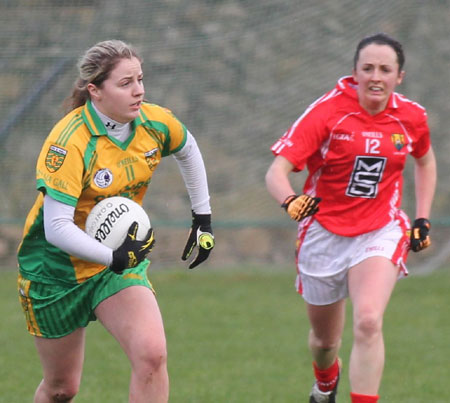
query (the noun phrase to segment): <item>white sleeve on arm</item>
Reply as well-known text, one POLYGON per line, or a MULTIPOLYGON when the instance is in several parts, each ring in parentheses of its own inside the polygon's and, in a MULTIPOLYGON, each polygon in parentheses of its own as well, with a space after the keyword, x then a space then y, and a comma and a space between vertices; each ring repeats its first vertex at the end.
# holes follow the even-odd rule
POLYGON ((78 257, 84 260, 109 266, 112 262, 112 249, 102 244, 89 236, 75 224, 73 220, 75 208, 69 205, 60 202, 45 194, 44 201, 44 227, 46 240, 72 256, 78 257))
POLYGON ((182 149, 176 153, 174 155, 180 170, 191 201, 192 210, 198 214, 211 214, 210 199, 206 171, 201 153, 195 139, 188 130, 186 143, 182 149))

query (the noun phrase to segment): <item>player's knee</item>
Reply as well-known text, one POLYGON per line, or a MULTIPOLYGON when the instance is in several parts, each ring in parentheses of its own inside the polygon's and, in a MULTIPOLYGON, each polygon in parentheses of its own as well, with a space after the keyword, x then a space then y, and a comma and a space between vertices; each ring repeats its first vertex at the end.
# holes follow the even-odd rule
POLYGON ((138 368, 142 374, 153 374, 165 369, 167 365, 167 351, 165 345, 160 346, 152 349, 145 352, 140 355, 139 362, 136 367, 138 368))
POLYGON ((71 402, 78 392, 80 387, 80 382, 78 378, 72 379, 69 378, 65 379, 58 379, 51 382, 47 382, 44 378, 43 385, 45 391, 46 389, 46 394, 50 397, 50 401, 57 403, 71 402))
POLYGON ((66 392, 59 392, 55 394, 54 394, 52 398, 53 398, 52 401, 56 403, 64 403, 71 402, 74 397, 75 397, 76 393, 66 392))
POLYGON ((48 393, 51 401, 57 403, 62 403, 71 402, 74 397, 75 397, 79 390, 79 385, 75 383, 71 384, 61 384, 50 389, 48 393))
POLYGON ((148 365, 152 370, 157 371, 162 368, 165 368, 167 364, 167 351, 165 348, 161 348, 149 355, 147 362, 148 362, 148 365))
POLYGON ((382 319, 377 315, 373 313, 366 313, 356 318, 354 322, 354 327, 355 339, 366 342, 370 342, 374 338, 378 337, 382 331, 382 319))

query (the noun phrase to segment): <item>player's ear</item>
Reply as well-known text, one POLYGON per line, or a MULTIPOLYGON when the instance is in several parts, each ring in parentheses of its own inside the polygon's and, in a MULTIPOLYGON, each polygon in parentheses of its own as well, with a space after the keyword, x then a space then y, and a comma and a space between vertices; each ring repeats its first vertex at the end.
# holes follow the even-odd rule
POLYGON ((91 99, 99 100, 100 98, 100 93, 99 88, 94 84, 90 83, 87 85, 87 89, 91 97, 91 99))
POLYGON ((355 82, 358 82, 356 74, 356 70, 354 67, 352 70, 352 77, 355 82))
POLYGON ((400 85, 402 82, 404 78, 406 73, 405 74, 405 70, 401 70, 399 73, 397 80, 397 85, 400 85))

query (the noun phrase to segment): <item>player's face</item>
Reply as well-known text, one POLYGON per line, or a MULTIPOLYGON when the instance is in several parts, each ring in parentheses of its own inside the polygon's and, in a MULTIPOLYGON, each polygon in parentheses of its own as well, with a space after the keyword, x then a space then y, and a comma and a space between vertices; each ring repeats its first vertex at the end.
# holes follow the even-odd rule
POLYGON ((91 97, 97 107, 103 114, 120 123, 127 123, 138 117, 140 108, 144 95, 143 75, 140 61, 134 57, 130 59, 126 58, 120 60, 116 66, 111 72, 108 78, 104 81, 99 88, 89 83, 91 97))
POLYGON ((358 84, 358 96, 361 106, 371 114, 375 114, 384 110, 391 94, 401 82, 404 75, 404 71, 399 71, 399 67, 395 50, 388 45, 370 44, 360 50, 359 58, 357 62, 356 67, 353 71, 353 77, 358 84))

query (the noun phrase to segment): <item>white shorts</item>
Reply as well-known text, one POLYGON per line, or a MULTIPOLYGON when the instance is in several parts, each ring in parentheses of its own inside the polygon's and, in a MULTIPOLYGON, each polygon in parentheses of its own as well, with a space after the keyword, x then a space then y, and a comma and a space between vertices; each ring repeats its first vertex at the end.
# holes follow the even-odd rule
POLYGON ((347 273, 349 269, 367 258, 375 256, 382 256, 389 259, 400 268, 400 275, 407 275, 407 270, 405 264, 409 248, 409 237, 407 233, 409 229, 409 222, 401 219, 390 222, 383 228, 353 237, 340 236, 330 232, 320 225, 317 220, 313 219, 300 226, 299 233, 297 255, 297 270, 296 289, 308 303, 316 305, 326 305, 348 297, 347 273))

